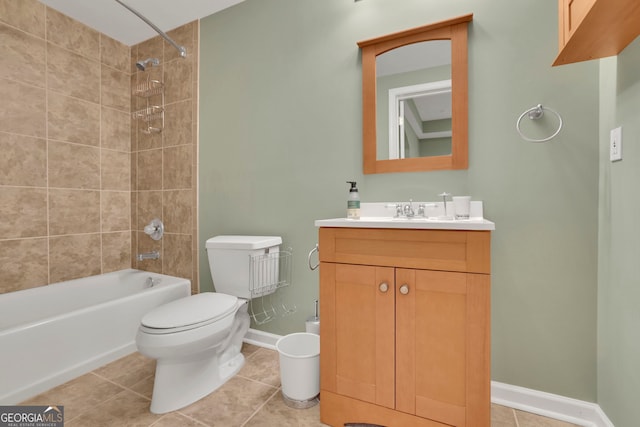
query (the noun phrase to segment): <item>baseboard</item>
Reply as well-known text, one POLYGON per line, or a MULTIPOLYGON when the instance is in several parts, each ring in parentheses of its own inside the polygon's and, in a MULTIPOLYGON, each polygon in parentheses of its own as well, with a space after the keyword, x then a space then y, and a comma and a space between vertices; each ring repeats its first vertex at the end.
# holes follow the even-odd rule
MULTIPOLYGON (((549 393, 492 381, 491 386, 491 399, 493 403, 513 408, 586 427, 615 427, 602 410, 597 404, 583 401, 549 393)), ((243 342, 274 350, 277 340, 282 336, 254 329, 249 329, 243 342)))
POLYGON ((498 404, 533 413, 543 416, 587 427, 615 427, 598 404, 583 401, 549 393, 492 381, 491 388, 491 402, 498 404))
POLYGON ((274 350, 276 349, 275 345, 278 340, 282 336, 274 334, 254 329, 250 329, 245 336, 243 341, 247 343, 266 348, 274 350))

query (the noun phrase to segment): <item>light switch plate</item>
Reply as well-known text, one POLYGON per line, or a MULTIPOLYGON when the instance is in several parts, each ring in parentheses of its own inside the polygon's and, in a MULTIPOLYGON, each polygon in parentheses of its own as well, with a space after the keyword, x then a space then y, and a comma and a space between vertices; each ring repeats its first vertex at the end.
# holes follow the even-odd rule
POLYGON ((610 133, 610 161, 617 161, 622 160, 622 130, 621 126, 611 130, 610 133))

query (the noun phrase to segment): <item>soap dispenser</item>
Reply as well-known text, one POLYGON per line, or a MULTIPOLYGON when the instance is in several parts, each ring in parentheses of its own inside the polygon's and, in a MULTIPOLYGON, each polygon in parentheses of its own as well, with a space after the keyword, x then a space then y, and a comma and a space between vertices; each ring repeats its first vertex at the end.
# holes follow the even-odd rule
POLYGON ((356 181, 347 181, 347 183, 351 184, 351 189, 350 187, 347 203, 347 219, 360 219, 360 200, 356 181))

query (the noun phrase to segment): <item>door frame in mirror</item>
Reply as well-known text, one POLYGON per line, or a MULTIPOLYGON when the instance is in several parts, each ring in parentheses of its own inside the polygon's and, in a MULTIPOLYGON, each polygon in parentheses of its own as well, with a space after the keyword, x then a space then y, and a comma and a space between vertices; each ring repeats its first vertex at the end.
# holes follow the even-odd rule
POLYGON ((467 31, 468 23, 473 19, 473 13, 363 41, 357 43, 361 49, 362 57, 363 142, 363 170, 364 174, 455 169, 468 169, 468 84, 467 31), (376 56, 402 46, 425 41, 451 39, 452 120, 452 155, 382 160, 377 159, 376 145, 377 141, 376 128, 376 56))
POLYGON ((422 129, 422 123, 409 111, 409 113, 402 111, 401 105, 401 101, 408 99, 412 99, 447 93, 451 98, 451 79, 444 80, 390 89, 388 95, 388 116, 389 130, 388 135, 389 159, 401 159, 405 158, 402 136, 404 127, 408 125, 413 127, 418 139, 443 138, 451 138, 452 134, 451 130, 433 132, 425 133, 422 129))

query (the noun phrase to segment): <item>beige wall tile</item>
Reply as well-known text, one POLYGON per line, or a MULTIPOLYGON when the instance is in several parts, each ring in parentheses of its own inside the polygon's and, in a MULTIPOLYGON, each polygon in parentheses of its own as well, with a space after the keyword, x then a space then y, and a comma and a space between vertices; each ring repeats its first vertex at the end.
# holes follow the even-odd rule
POLYGON ((47 48, 47 75, 48 89, 70 96, 79 98, 96 103, 100 103, 100 62, 92 60, 55 45, 48 43, 47 48))
MULTIPOLYGON (((194 36, 197 26, 197 21, 195 21, 181 26, 167 33, 179 46, 183 46, 187 52, 187 58, 190 58, 195 52, 194 36)), ((179 51, 172 46, 168 42, 164 41, 164 61, 170 61, 176 59, 183 59, 180 55, 179 51)))
POLYGON ((97 60, 100 60, 100 36, 97 31, 51 8, 47 8, 46 21, 46 36, 48 41, 72 51, 85 57, 97 60))
POLYGON ((138 139, 137 141, 138 135, 138 121, 132 119, 129 121, 130 125, 130 131, 131 141, 130 139, 131 147, 131 151, 132 153, 138 151, 138 139))
MULTIPOLYGON (((101 212, 99 191, 74 191, 63 194, 65 190, 50 188, 51 221, 48 225, 47 186, 86 188, 100 188, 100 86, 101 70, 98 61, 102 53, 108 63, 128 73, 130 48, 108 39, 102 46, 97 32, 51 9, 34 0, 0 0, 0 69, 0 93, 4 94, 0 107, 0 205, 0 239, 47 235, 49 226, 52 233, 76 233, 99 228, 102 213, 106 229, 125 228, 124 239, 113 239, 120 233, 109 233, 104 248, 121 248, 122 256, 105 249, 105 265, 128 267, 131 263, 131 234, 129 230, 131 217, 129 143, 129 129, 118 138, 122 121, 128 128, 131 121, 126 113, 104 118, 105 130, 112 147, 125 152, 125 162, 113 162, 116 166, 124 164, 125 171, 106 172, 108 186, 110 176, 124 176, 125 186, 124 197, 105 195, 105 209, 101 212), (41 88, 49 82, 49 93, 41 88), (45 44, 45 33, 51 43, 45 44), (52 180, 47 184, 47 172, 52 180), (49 142, 43 139, 48 132, 49 142)), ((37 286, 49 282, 47 238, 28 238, 16 240, 0 240, 1 283, 11 282, 18 288, 37 286)), ((63 255, 70 263, 59 263, 60 257, 55 250, 59 237, 52 242, 51 260, 54 273, 52 281, 100 273, 100 244, 93 246, 98 250, 76 268, 75 256, 63 255), (70 274, 55 274, 56 266, 70 274)), ((100 243, 100 234, 87 239, 100 243)), ((0 287, 0 292, 15 290, 0 287)), ((70 236, 80 241, 88 238, 70 236)), ((70 248, 83 247, 75 243, 70 248)), ((79 254, 86 254, 88 250, 80 250, 79 254)))
POLYGON ((137 148, 140 151, 161 148, 163 143, 163 134, 164 130, 160 133, 145 133, 144 130, 148 129, 149 123, 139 120, 135 121, 138 145, 137 148))
POLYGON ((0 239, 6 239, 30 237, 46 236, 47 232, 47 216, 46 189, 40 188, 10 187, 0 187, 0 239))
POLYGON ((46 140, 40 138, 36 138, 0 132, 0 173, 0 185, 30 186, 45 187, 47 182, 47 157, 46 153, 47 147, 46 140))
MULTIPOLYGON (((171 37, 187 47, 189 58, 183 59, 159 37, 130 48, 51 9, 47 20, 46 7, 34 0, 0 0, 0 27, 0 36, 5 43, 0 48, 0 93, 4 94, 0 107, 0 203, 0 265, 17 265, 16 271, 0 270, 0 284, 7 276, 21 288, 117 270, 134 265, 161 273, 164 264, 173 274, 197 278, 197 247, 194 196, 197 164, 195 156, 197 108, 194 104, 197 85, 194 65, 197 61, 197 22, 173 31, 171 37), (131 97, 132 82, 141 82, 148 78, 171 82, 167 88, 166 121, 163 133, 148 136, 138 132, 138 123, 130 118, 131 109, 146 107, 147 100, 131 97), (152 218, 167 216, 173 236, 158 242, 141 232, 128 231, 136 225, 141 230, 152 218), (157 57, 162 65, 140 72, 134 68, 135 60, 157 57), (164 251, 162 259, 136 263, 135 254, 154 250, 164 251), (30 270, 21 281, 13 279, 21 270, 30 270), (41 86, 48 81, 47 93, 41 86), (38 243, 35 250, 29 244, 38 243)), ((161 103, 160 99, 150 98, 149 103, 161 103)))
POLYGON ((0 92, 3 98, 0 104, 0 131, 38 137, 46 137, 45 89, 43 89, 6 79, 0 79, 0 92))
POLYGON ((95 233, 100 232, 100 192, 89 190, 75 190, 49 189, 49 234, 53 236, 58 235, 88 233, 95 233))
POLYGON ((138 246, 137 237, 138 232, 133 230, 132 230, 130 234, 131 238, 131 258, 130 260, 132 268, 137 268, 137 261, 135 257, 136 257, 137 251, 138 246))
POLYGON ((43 39, 45 35, 45 6, 37 0, 0 0, 0 22, 4 22, 28 32, 43 39))
POLYGON ((163 164, 162 157, 162 150, 157 149, 157 150, 140 151, 137 156, 137 190, 158 190, 162 189, 162 168, 163 164))
POLYGON ((134 152, 132 152, 130 158, 130 187, 131 191, 135 191, 137 188, 137 164, 138 154, 134 152))
POLYGON ((192 190, 177 190, 173 191, 163 191, 163 214, 165 231, 172 233, 189 234, 192 232, 193 210, 192 190))
POLYGON ((186 59, 177 59, 169 62, 164 65, 165 71, 165 99, 167 104, 170 104, 192 98, 192 92, 193 58, 191 57, 186 59))
POLYGON ((101 191, 102 232, 109 232, 130 230, 131 209, 130 205, 131 201, 130 193, 127 191, 118 192, 112 191, 101 191))
MULTIPOLYGON (((161 246, 163 250, 161 262, 154 261, 134 262, 140 268, 158 271, 158 266, 162 266, 164 272, 189 277, 192 281, 192 287, 197 291, 198 259, 196 214, 197 210, 195 193, 197 182, 197 152, 195 148, 197 141, 197 73, 194 68, 197 61, 198 21, 170 32, 173 38, 188 49, 188 59, 179 58, 176 50, 157 36, 131 49, 132 84, 137 84, 147 78, 160 79, 165 83, 165 125, 162 134, 146 135, 140 132, 141 125, 133 120, 132 149, 137 152, 131 157, 137 159, 132 164, 132 178, 135 182, 134 189, 139 190, 134 197, 137 207, 132 215, 137 217, 133 223, 139 230, 152 218, 161 215, 166 227, 172 230, 166 234, 160 246, 142 232, 137 232, 133 239, 136 252, 146 252, 155 247, 161 246), (144 72, 136 71, 134 62, 156 56, 161 62, 161 66, 151 68, 144 72)), ((146 106, 146 99, 131 99, 133 111, 146 106)), ((151 98, 150 103, 156 102, 151 98)))
POLYGON ((130 112, 130 97, 131 89, 130 84, 131 80, 128 74, 102 64, 101 71, 101 85, 100 85, 102 105, 108 107, 114 108, 123 111, 130 112))
POLYGON ((94 234, 84 234, 52 237, 49 239, 50 279, 51 283, 96 275, 101 273, 100 257, 101 247, 101 238, 99 233, 94 234))
POLYGON ((163 132, 163 144, 165 147, 178 145, 193 144, 193 140, 192 127, 193 123, 192 110, 192 104, 191 99, 173 104, 167 105, 165 109, 165 128, 163 132))
POLYGON ((48 264, 47 247, 48 243, 46 238, 36 238, 34 239, 6 240, 0 240, 0 293, 10 292, 45 285, 48 283, 48 264))
POLYGON ((41 87, 45 87, 45 41, 42 39, 0 23, 0 55, 0 78, 6 78, 16 80, 33 85, 41 87))
POLYGON ((131 152, 131 137, 130 133, 131 127, 131 119, 129 113, 114 109, 102 107, 100 140, 101 139, 101 147, 119 151, 131 152))
POLYGON ((131 268, 131 232, 102 233, 102 272, 105 273, 124 269, 131 268))
POLYGON ((163 238, 164 242, 162 257, 163 261, 163 273, 174 276, 192 279, 193 275, 192 266, 192 252, 191 248, 192 242, 192 235, 186 235, 166 233, 163 238))
POLYGON ((192 163, 193 147, 189 145, 183 145, 163 149, 163 181, 164 189, 182 189, 191 188, 192 182, 192 163))
POLYGON ((99 104, 49 91, 47 98, 48 109, 47 114, 48 138, 63 141, 73 142, 79 144, 95 146, 99 146, 100 142, 100 127, 101 121, 100 108, 99 104))
POLYGON ((101 168, 102 180, 102 190, 109 190, 130 191, 130 176, 131 170, 130 159, 131 157, 129 153, 114 151, 103 149, 102 152, 101 168))
POLYGON ((137 213, 138 205, 138 193, 134 191, 130 191, 130 197, 131 203, 130 201, 131 214, 130 212, 131 229, 135 231, 136 227, 138 219, 137 213))
POLYGON ((60 188, 100 189, 100 149, 96 147, 92 147, 56 141, 49 141, 48 156, 49 187, 60 188))
POLYGON ((111 67, 128 74, 131 73, 130 68, 130 48, 126 45, 101 33, 100 38, 100 52, 101 62, 111 67))
POLYGON ((141 191, 137 193, 137 222, 135 228, 137 230, 142 231, 147 224, 154 218, 158 218, 164 221, 162 214, 162 191, 141 191))

